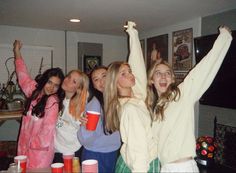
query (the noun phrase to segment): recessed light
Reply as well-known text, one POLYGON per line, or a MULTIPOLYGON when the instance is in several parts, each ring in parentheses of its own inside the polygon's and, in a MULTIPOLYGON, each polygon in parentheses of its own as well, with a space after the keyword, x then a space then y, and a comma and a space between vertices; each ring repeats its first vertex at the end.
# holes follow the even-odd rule
POLYGON ((71 22, 77 23, 81 21, 78 19, 70 19, 70 23, 71 22))

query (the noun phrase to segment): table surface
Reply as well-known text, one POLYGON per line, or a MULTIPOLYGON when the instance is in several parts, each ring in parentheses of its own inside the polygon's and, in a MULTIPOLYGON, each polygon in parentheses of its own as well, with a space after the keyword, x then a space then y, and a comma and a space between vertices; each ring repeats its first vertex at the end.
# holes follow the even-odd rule
MULTIPOLYGON (((50 173, 51 172, 51 168, 38 168, 36 169, 28 169, 27 168, 26 173, 50 173)), ((4 171, 0 171, 0 173, 10 173, 6 170, 2 170, 4 171)))
POLYGON ((22 115, 22 110, 17 110, 19 111, 0 111, 0 120, 17 119, 20 119, 22 115))
POLYGON ((30 173, 38 173, 45 172, 50 173, 51 172, 51 168, 38 168, 36 169, 29 169, 25 172, 30 173))

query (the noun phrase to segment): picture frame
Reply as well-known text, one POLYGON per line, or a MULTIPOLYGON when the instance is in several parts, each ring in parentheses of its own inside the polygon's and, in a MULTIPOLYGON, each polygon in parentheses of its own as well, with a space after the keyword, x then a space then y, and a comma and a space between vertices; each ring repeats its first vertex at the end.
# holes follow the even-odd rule
POLYGON ((141 49, 142 49, 144 60, 145 58, 145 45, 146 47, 145 43, 145 39, 141 39, 143 40, 140 40, 141 49))
POLYGON ((147 58, 146 65, 147 63, 147 68, 148 70, 150 66, 153 62, 158 60, 159 61, 163 59, 168 62, 168 34, 165 34, 161 35, 153 37, 147 39, 147 58))
POLYGON ((145 50, 146 46, 145 43, 145 39, 141 39, 143 40, 140 40, 141 50, 142 48, 143 57, 146 64, 146 55, 145 50))
POLYGON ((179 71, 175 71, 175 80, 177 84, 177 85, 181 83, 184 79, 186 77, 187 73, 186 71, 181 71, 183 72, 179 71))
POLYGON ((101 56, 88 55, 84 55, 84 62, 83 69, 86 74, 89 74, 93 68, 94 68, 101 65, 101 56))
POLYGON ((191 28, 172 32, 172 61, 173 69, 176 70, 183 71, 187 71, 191 69, 192 68, 193 50, 193 29, 191 28))

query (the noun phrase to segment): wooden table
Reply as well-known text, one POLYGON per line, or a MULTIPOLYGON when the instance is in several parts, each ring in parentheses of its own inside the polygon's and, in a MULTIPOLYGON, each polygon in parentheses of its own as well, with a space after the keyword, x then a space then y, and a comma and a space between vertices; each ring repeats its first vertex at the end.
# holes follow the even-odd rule
POLYGON ((22 110, 17 110, 19 111, 0 111, 0 126, 7 120, 13 120, 11 119, 16 120, 19 122, 20 122, 22 115, 22 110))
POLYGON ((51 172, 51 168, 36 168, 34 169, 28 169, 27 168, 26 173, 50 173, 51 172))

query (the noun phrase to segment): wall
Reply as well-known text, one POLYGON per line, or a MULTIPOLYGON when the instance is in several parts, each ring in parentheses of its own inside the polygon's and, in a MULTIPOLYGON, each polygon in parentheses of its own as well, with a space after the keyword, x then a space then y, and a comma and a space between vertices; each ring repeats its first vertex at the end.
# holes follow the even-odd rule
POLYGON ((54 59, 54 63, 53 66, 56 67, 61 67, 62 69, 66 68, 64 67, 65 49, 65 43, 64 32, 62 31, 51 30, 37 29, 27 28, 21 27, 1 26, 0 27, 0 44, 8 44, 12 45, 15 39, 18 39, 22 41, 24 45, 39 46, 45 46, 45 47, 49 46, 53 48, 54 50, 53 55, 54 59))
POLYGON ((103 61, 104 65, 107 65, 113 61, 118 60, 125 60, 127 56, 127 37, 124 32, 124 36, 118 36, 104 35, 85 33, 72 32, 66 31, 68 32, 54 30, 50 30, 29 28, 22 27, 2 26, 0 24, 0 44, 12 44, 16 38, 17 39, 22 40, 23 44, 27 45, 38 46, 51 46, 54 50, 53 55, 54 59, 53 63, 54 67, 61 67, 65 71, 67 68, 67 71, 77 68, 78 60, 77 61, 78 55, 78 42, 99 43, 103 44, 103 61), (67 64, 67 67, 64 66, 67 64), (67 48, 67 50, 64 49, 67 48))
POLYGON ((103 44, 103 65, 107 65, 114 61, 122 61, 126 59, 128 51, 127 46, 127 37, 124 32, 124 37, 114 36, 109 35, 89 34, 74 32, 68 32, 67 35, 67 51, 68 59, 67 63, 68 67, 67 71, 71 71, 70 70, 75 68, 78 63, 78 54, 77 49, 78 51, 77 43, 80 42, 95 43, 99 43, 103 44))
POLYGON ((205 17, 202 18, 202 35, 208 35, 217 33, 217 32, 216 28, 220 26, 221 25, 225 25, 229 27, 233 30, 236 30, 236 21, 235 23, 236 15, 236 9, 225 12, 221 13, 220 13, 213 15, 205 17))
MULTIPOLYGON (((212 106, 206 105, 201 105, 200 103, 199 108, 199 136, 206 135, 214 136, 213 135, 214 121, 214 117, 216 116, 219 123, 225 124, 227 125, 236 126, 236 110, 234 109, 230 109, 212 106)), ((208 35, 212 34, 217 33, 217 29, 216 28, 221 25, 225 25, 229 26, 232 30, 236 30, 236 25, 235 21, 236 17, 236 9, 229 11, 213 15, 202 18, 202 35, 208 35)), ((235 100, 236 102, 236 97, 235 100)))
MULTIPOLYGON (((0 44, 12 44, 16 38, 22 41, 24 45, 39 46, 48 46, 53 48, 53 58, 54 56, 53 65, 55 67, 61 67, 65 71, 69 71, 73 69, 77 68, 78 60, 78 42, 101 43, 103 44, 103 61, 104 65, 107 65, 113 61, 118 60, 125 60, 127 56, 127 38, 125 32, 123 37, 114 36, 106 35, 92 34, 84 33, 68 32, 53 30, 38 29, 21 27, 3 26, 0 25, 0 44)), ((0 126, 0 140, 16 140, 18 132, 19 127, 19 123, 14 120, 9 120, 0 126)), ((5 70, 0 68, 0 74, 2 74, 1 70, 5 70)), ((0 63, 3 63, 0 58, 0 63)))

